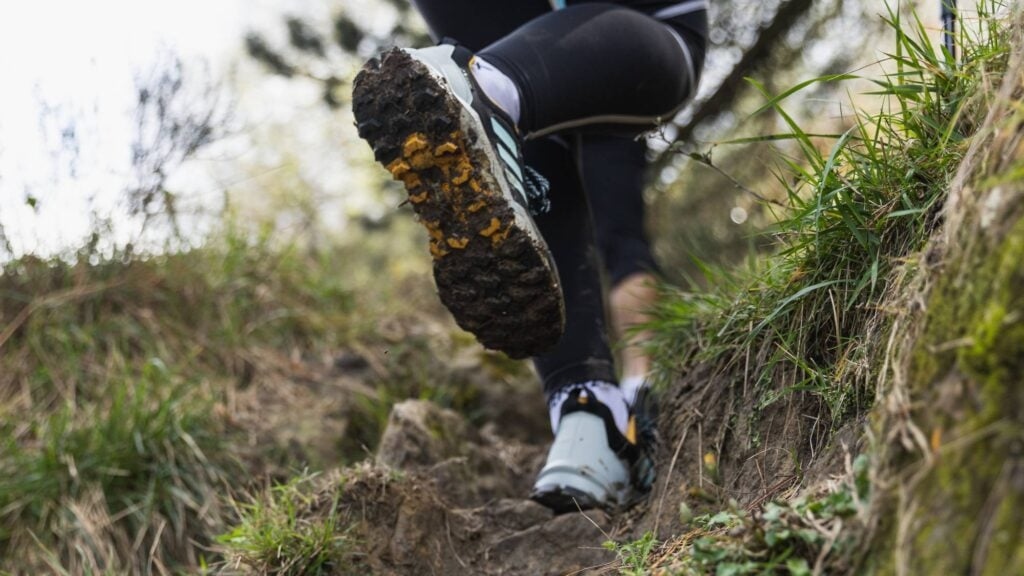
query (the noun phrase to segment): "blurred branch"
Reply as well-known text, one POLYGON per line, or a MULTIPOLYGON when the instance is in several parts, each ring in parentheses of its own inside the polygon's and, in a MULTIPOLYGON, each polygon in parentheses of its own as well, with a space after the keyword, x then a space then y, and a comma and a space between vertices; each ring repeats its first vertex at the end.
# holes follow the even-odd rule
POLYGON ((741 183, 741 182, 712 162, 711 150, 706 153, 692 152, 687 154, 688 157, 710 168, 731 182, 735 188, 754 197, 759 201, 772 204, 780 207, 787 208, 785 204, 776 200, 766 197, 741 183))
POLYGON ((432 43, 424 28, 411 12, 411 5, 405 0, 386 0, 397 10, 399 17, 388 32, 381 35, 373 32, 371 26, 358 22, 342 11, 332 17, 330 30, 319 30, 316 24, 291 16, 284 18, 289 44, 278 46, 268 41, 263 33, 254 30, 245 36, 245 50, 250 57, 263 65, 270 73, 289 78, 309 79, 320 84, 323 92, 322 100, 330 109, 337 109, 346 104, 347 90, 342 90, 351 72, 350 61, 361 62, 360 48, 376 53, 388 46, 426 46, 432 43), (333 43, 324 39, 333 36, 333 43))
POLYGON ((155 216, 165 217, 175 234, 179 234, 175 196, 166 186, 170 171, 195 155, 200 149, 219 138, 219 131, 226 121, 228 113, 219 98, 219 89, 212 81, 206 80, 195 86, 186 83, 182 60, 172 55, 167 64, 161 65, 151 77, 137 80, 136 129, 132 146, 132 165, 136 181, 126 192, 129 214, 143 216, 145 225, 155 216))

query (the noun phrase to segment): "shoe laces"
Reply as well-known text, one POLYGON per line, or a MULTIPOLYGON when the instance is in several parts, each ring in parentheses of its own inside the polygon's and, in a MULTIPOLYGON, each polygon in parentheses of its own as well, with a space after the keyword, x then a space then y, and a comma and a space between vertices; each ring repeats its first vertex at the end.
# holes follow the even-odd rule
POLYGON ((524 185, 527 197, 527 202, 530 212, 535 216, 549 212, 551 207, 551 203, 548 194, 550 187, 550 181, 536 170, 525 164, 524 169, 525 180, 524 185))

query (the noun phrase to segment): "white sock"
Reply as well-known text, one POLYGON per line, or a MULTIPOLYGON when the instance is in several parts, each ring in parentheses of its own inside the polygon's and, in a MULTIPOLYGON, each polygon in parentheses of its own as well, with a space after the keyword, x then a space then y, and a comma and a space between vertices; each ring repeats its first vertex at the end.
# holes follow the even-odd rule
POLYGON ((646 384, 647 380, 644 376, 632 376, 625 378, 618 384, 627 403, 631 406, 635 404, 639 390, 646 384))
POLYGON ((625 435, 628 422, 628 406, 619 385, 600 381, 591 381, 567 386, 554 393, 548 400, 551 424, 553 432, 557 433, 561 417, 562 405, 572 392, 579 389, 581 397, 585 394, 595 398, 610 410, 617 428, 625 435))
POLYGON ((479 57, 473 57, 470 68, 476 81, 491 102, 501 108, 517 125, 520 118, 520 96, 517 88, 511 79, 491 64, 479 57))

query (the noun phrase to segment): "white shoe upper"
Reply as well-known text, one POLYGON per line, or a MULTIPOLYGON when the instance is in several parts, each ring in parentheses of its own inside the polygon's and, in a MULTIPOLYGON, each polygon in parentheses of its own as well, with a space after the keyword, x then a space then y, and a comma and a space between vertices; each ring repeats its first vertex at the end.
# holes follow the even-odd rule
MULTIPOLYGON (((628 406, 620 389, 613 384, 602 382, 589 382, 584 384, 568 387, 556 393, 550 400, 552 426, 555 431, 555 437, 546 462, 534 486, 534 495, 562 494, 565 500, 578 496, 590 500, 579 506, 594 505, 613 507, 626 503, 631 493, 630 465, 610 444, 610 436, 617 431, 609 430, 608 419, 598 414, 605 411, 595 409, 598 404, 607 409, 607 413, 624 442, 629 418, 628 406), (562 415, 563 405, 571 398, 577 407, 562 415)), ((563 510, 570 507, 571 502, 557 503, 563 510)))
POLYGON ((608 445, 605 421, 600 416, 587 412, 578 411, 566 415, 561 420, 559 429, 548 455, 546 463, 534 485, 534 494, 550 492, 581 493, 591 498, 594 504, 605 506, 616 506, 626 502, 630 493, 630 474, 628 466, 608 445))
POLYGON ((473 90, 461 67, 455 62, 452 56, 455 50, 455 46, 443 44, 426 48, 405 50, 410 56, 426 65, 433 73, 446 80, 450 89, 455 96, 464 102, 467 107, 471 107, 473 100, 473 90))
POLYGON ((605 406, 609 408, 619 432, 625 435, 627 429, 629 413, 629 404, 620 387, 611 383, 599 381, 593 381, 585 383, 566 387, 554 393, 549 400, 549 413, 552 430, 558 433, 563 403, 578 390, 581 395, 589 395, 605 406))

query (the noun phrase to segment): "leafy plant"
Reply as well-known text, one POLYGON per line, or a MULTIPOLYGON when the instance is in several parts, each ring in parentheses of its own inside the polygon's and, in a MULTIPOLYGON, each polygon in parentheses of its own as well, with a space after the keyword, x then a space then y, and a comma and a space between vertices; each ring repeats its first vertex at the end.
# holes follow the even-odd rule
POLYGON ((620 543, 610 540, 604 542, 602 547, 615 553, 620 563, 620 573, 629 576, 643 576, 648 574, 646 567, 653 551, 659 544, 652 532, 647 532, 635 541, 620 543))

